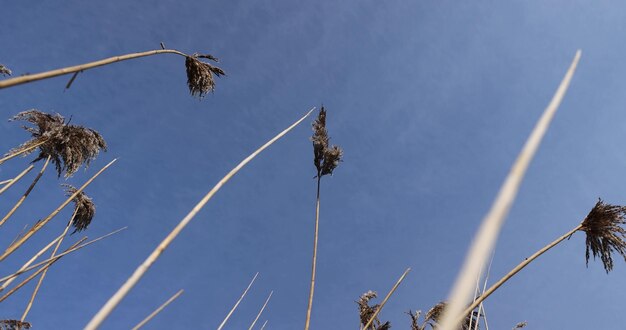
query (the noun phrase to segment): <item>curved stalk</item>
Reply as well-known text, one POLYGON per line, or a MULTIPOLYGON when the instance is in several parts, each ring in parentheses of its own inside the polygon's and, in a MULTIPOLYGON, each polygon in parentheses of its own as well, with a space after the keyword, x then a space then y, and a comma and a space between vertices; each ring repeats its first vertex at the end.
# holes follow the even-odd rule
POLYGON ((108 316, 128 293, 138 282, 165 250, 196 215, 221 188, 225 184, 248 163, 264 150, 286 134, 310 115, 315 108, 311 108, 304 116, 270 140, 242 161, 217 183, 176 226, 153 251, 117 291, 88 323, 85 329, 90 330, 97 329, 108 316))
POLYGON ((188 55, 176 50, 170 49, 164 49, 160 50, 153 50, 144 52, 134 53, 111 57, 93 62, 57 69, 35 74, 26 75, 4 80, 0 80, 0 89, 31 82, 68 74, 83 71, 89 69, 114 63, 137 58, 168 53, 175 54, 187 57, 188 55))
POLYGON ((582 223, 577 226, 568 232, 542 248, 519 264, 503 277, 494 284, 465 309, 457 319, 457 324, 460 324, 465 317, 495 291, 507 281, 531 262, 553 247, 555 246, 582 228, 582 223))

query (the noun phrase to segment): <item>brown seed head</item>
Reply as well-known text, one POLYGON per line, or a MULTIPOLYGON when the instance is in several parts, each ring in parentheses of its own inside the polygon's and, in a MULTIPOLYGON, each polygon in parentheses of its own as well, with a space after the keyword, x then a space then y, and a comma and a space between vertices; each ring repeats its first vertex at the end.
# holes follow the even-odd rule
MULTIPOLYGON (((447 302, 440 302, 434 306, 426 313, 425 318, 424 326, 420 329, 425 329, 426 324, 430 324, 432 328, 436 328, 436 325, 440 320, 444 310, 447 306, 447 302)), ((459 329, 464 330, 470 330, 470 323, 473 327, 478 323, 477 313, 472 311, 471 316, 469 314, 461 325, 459 329)))
MULTIPOLYGON (((96 209, 92 199, 88 197, 85 193, 81 191, 72 201, 74 202, 74 210, 75 214, 74 219, 72 224, 75 229, 72 233, 79 232, 83 230, 87 229, 93 218, 95 214, 96 209)), ((71 185, 67 184, 62 184, 66 189, 66 195, 70 196, 75 193, 78 189, 71 185)))
POLYGON ((314 164, 318 172, 317 176, 320 177, 328 174, 332 174, 333 170, 337 167, 343 155, 343 150, 339 147, 334 145, 330 147, 328 134, 326 128, 326 112, 324 107, 322 106, 317 118, 312 125, 314 133, 311 139, 314 149, 314 164))
POLYGON ((11 70, 4 66, 5 65, 0 64, 0 75, 5 76, 10 76, 12 74, 11 70))
POLYGON ((626 224, 626 207, 606 204, 600 199, 582 222, 582 229, 586 234, 586 252, 585 256, 587 266, 591 254, 593 254, 594 259, 599 256, 607 273, 613 269, 613 265, 612 252, 618 252, 626 262, 626 231, 620 226, 626 224))
POLYGON ((65 177, 69 177, 75 173, 82 165, 88 166, 92 160, 94 160, 101 150, 106 151, 107 147, 106 143, 100 134, 92 129, 65 123, 64 117, 59 114, 49 114, 33 109, 16 114, 11 120, 20 120, 27 121, 37 127, 31 127, 23 126, 24 129, 31 133, 32 139, 15 149, 11 150, 8 154, 18 152, 43 141, 46 142, 38 147, 40 153, 33 163, 50 156, 52 161, 55 165, 59 178, 64 171, 65 177))
POLYGON ((198 60, 200 58, 205 58, 218 63, 218 59, 208 54, 197 54, 197 53, 187 57, 185 62, 188 81, 187 81, 190 92, 193 96, 204 97, 209 92, 213 92, 215 87, 213 75, 214 73, 218 78, 226 73, 220 68, 198 60))
POLYGON ((31 328, 31 324, 27 322, 25 322, 18 320, 0 320, 0 330, 22 330, 29 329, 31 328))
POLYGON ((410 310, 406 313, 410 316, 411 320, 411 330, 423 330, 425 329, 421 327, 419 323, 419 318, 421 314, 421 312, 422 311, 418 310, 414 313, 410 310))

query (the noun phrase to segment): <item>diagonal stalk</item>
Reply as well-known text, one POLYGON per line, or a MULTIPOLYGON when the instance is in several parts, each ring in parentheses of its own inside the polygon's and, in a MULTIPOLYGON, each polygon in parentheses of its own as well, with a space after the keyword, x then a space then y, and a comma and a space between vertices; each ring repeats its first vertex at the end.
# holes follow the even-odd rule
POLYGON ((407 268, 392 288, 385 297, 381 304, 380 305, 376 310, 375 312, 363 328, 365 330, 369 329, 368 328, 377 317, 380 312, 388 300, 398 287, 410 271, 412 269, 408 268, 407 268))
POLYGON ((160 306, 132 329, 133 330, 137 330, 144 326, 146 324, 162 311, 165 308, 176 299, 185 291, 181 289, 164 303, 160 306))
POLYGON ((478 273, 484 266, 495 244, 501 228, 517 195, 527 169, 539 146, 568 88, 575 71, 582 52, 578 50, 569 68, 551 100, 524 145, 501 187, 489 211, 483 220, 477 232, 450 293, 447 307, 443 312, 440 330, 452 330, 457 328, 458 323, 454 323, 456 318, 470 299, 473 281, 478 273))
POLYGON ((26 75, 4 80, 0 80, 0 89, 22 84, 54 77, 64 75, 81 71, 118 62, 143 57, 168 53, 175 54, 187 57, 187 55, 179 51, 171 49, 164 49, 160 50, 153 50, 144 52, 134 53, 111 57, 93 62, 57 69, 35 74, 26 75))
MULTIPOLYGON (((49 268, 53 264, 61 258, 57 258, 57 259, 52 260, 49 262, 43 267, 38 270, 23 281, 0 298, 0 302, 4 301, 5 300, 14 293, 22 287, 29 282, 40 273, 44 271, 49 268)), ((87 238, 85 237, 80 240, 71 246, 68 250, 75 247, 81 243, 87 238)))
POLYGON ((24 236, 20 237, 17 241, 10 245, 0 257, 0 261, 4 260, 22 245, 33 235, 38 231, 46 224, 55 216, 66 206, 96 178, 116 161, 118 159, 115 159, 106 165, 93 176, 88 180, 56 209, 51 213, 44 219, 37 222, 24 236))
MULTIPOLYGON (((126 226, 121 228, 107 234, 79 245, 73 248, 67 250, 60 254, 48 259, 42 261, 31 266, 29 266, 38 256, 33 257, 29 262, 16 272, 7 276, 0 278, 0 282, 7 282, 0 288, 0 292, 16 277, 24 273, 55 260, 56 260, 70 253, 74 252, 83 248, 120 232, 128 228, 126 226)), ((60 237, 54 240, 46 247, 40 251, 39 255, 42 254, 54 244, 60 237)))
POLYGON ((317 186, 316 209, 315 217, 314 240, 313 249, 312 264, 312 268, 310 286, 310 291, 309 295, 307 311, 305 323, 305 330, 309 330, 312 308, 315 284, 317 252, 318 244, 319 217, 320 205, 320 195, 321 173, 318 173, 317 178, 317 186))
POLYGON ((4 156, 3 158, 0 158, 0 164, 4 163, 4 162, 17 156, 23 154, 32 150, 47 142, 47 140, 43 140, 41 141, 21 150, 14 152, 4 156))
POLYGON ((473 310, 502 285, 526 266, 541 255, 572 235, 583 227, 582 223, 577 226, 568 232, 542 248, 520 263, 508 273, 494 284, 488 289, 463 311, 457 319, 458 324, 473 310))
POLYGON ((0 188, 0 194, 1 194, 11 187, 12 185, 16 183, 24 176, 34 168, 34 165, 31 164, 24 170, 14 178, 7 184, 0 188))
POLYGON ((262 314, 268 303, 273 293, 273 291, 271 291, 265 302, 254 320, 250 326, 248 330, 252 330, 254 326, 262 314))
POLYGON ((304 116, 270 140, 242 161, 217 183, 179 223, 165 238, 117 291, 91 320, 87 325, 85 329, 97 329, 113 310, 156 261, 164 251, 195 216, 223 185, 227 182, 240 170, 248 163, 264 150, 299 124, 311 114, 315 108, 311 108, 304 116))
POLYGON ((240 303, 246 295, 248 291, 249 290, 256 279, 259 273, 257 272, 243 293, 235 304, 222 322, 219 326, 217 330, 221 330, 230 317, 234 312, 240 303))
POLYGON ((0 226, 2 226, 14 213, 21 205, 28 196, 44 173, 49 163, 51 157, 49 156, 48 156, 45 163, 40 171, 27 190, 13 207, 0 221, 0 226))
MULTIPOLYGON (((25 320, 34 302, 34 300, 38 292, 47 273, 48 269, 47 267, 42 273, 38 282, 33 292, 25 310, 21 318, 22 323, 25 320)), ((72 224, 77 214, 78 208, 76 208, 61 236, 56 245, 51 255, 51 259, 55 256, 61 244, 66 236, 68 231, 72 224)))

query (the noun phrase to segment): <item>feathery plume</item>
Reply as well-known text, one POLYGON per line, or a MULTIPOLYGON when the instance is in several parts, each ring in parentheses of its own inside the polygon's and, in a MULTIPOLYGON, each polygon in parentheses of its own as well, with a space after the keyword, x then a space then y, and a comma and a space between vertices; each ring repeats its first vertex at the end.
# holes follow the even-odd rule
POLYGON ((607 273, 613 269, 613 262, 612 253, 617 252, 626 260, 626 230, 620 226, 626 224, 626 207, 606 204, 600 199, 583 221, 581 230, 586 233, 586 252, 585 256, 587 265, 591 254, 593 254, 594 259, 599 256, 607 273))
POLYGON ((421 312, 422 311, 418 310, 414 313, 410 310, 405 314, 408 314, 410 316, 411 320, 411 330, 423 330, 423 329, 419 324, 419 318, 421 314, 421 312))
POLYGON ((218 63, 218 59, 208 54, 200 54, 196 53, 186 57, 185 63, 188 81, 187 81, 190 92, 193 96, 204 97, 209 92, 213 92, 215 88, 215 84, 213 74, 214 74, 218 77, 225 75, 225 72, 220 68, 199 60, 199 58, 204 58, 218 63))
MULTIPOLYGON (((89 197, 81 190, 72 201, 74 202, 74 209, 75 215, 73 220, 72 225, 75 229, 71 234, 87 229, 93 218, 96 210, 95 205, 90 197, 89 197)), ((69 184, 62 184, 66 189, 66 196, 72 196, 78 189, 73 186, 69 184)))
POLYGON ((10 69, 1 64, 0 65, 0 75, 5 76, 10 76, 12 73, 10 69))
POLYGON ((27 322, 25 322, 18 320, 0 320, 0 330, 20 330, 29 329, 31 328, 31 324, 27 322))
POLYGON ((318 177, 328 174, 332 174, 333 170, 337 167, 343 155, 343 150, 339 147, 334 145, 332 146, 329 145, 329 137, 326 128, 326 109, 322 106, 317 118, 312 124, 314 133, 311 139, 314 149, 314 163, 318 172, 318 177))
MULTIPOLYGON (((358 301, 356 301, 359 308, 359 314, 360 320, 362 325, 365 325, 372 317, 379 306, 378 304, 372 306, 368 305, 370 300, 377 297, 377 293, 373 291, 367 291, 361 295, 358 301)), ((380 325, 380 321, 376 318, 373 323, 379 325, 380 325)))
MULTIPOLYGON (((425 315, 425 323, 428 323, 432 328, 435 328, 437 324, 441 321, 441 317, 444 311, 447 306, 447 302, 440 302, 432 307, 425 315)), ((476 325, 478 322, 477 312, 472 312, 471 316, 467 316, 464 321, 461 325, 459 329, 462 330, 471 330, 470 323, 476 325)), ((425 324, 424 325, 423 329, 425 328, 425 324)))
MULTIPOLYGON (((92 160, 94 160, 101 150, 107 151, 107 147, 106 143, 100 134, 92 129, 76 125, 71 125, 65 122, 65 118, 59 114, 50 114, 39 111, 35 109, 17 113, 11 120, 18 120, 27 121, 37 127, 22 127, 31 134, 32 139, 12 150, 8 154, 20 152, 36 144, 44 143, 38 146, 39 154, 33 163, 50 156, 52 161, 55 165, 59 178, 64 171, 66 179, 72 175, 83 165, 88 166, 92 160)), ((30 150, 24 154, 30 153, 30 150)))

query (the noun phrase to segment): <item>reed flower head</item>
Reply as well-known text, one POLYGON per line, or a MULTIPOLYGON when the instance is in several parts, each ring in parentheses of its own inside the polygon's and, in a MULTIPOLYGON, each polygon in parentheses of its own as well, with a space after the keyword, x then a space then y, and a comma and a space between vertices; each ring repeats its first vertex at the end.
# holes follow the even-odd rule
MULTIPOLYGON (((93 218, 95 214, 96 209, 92 199, 88 197, 85 193, 81 191, 73 199, 75 216, 72 224, 75 229, 72 233, 79 232, 83 230, 87 229, 93 218)), ((62 184, 66 189, 66 195, 69 196, 73 195, 78 189, 71 185, 67 184, 62 184)))
POLYGON ((0 330, 24 330, 29 329, 31 328, 31 324, 27 322, 25 322, 18 320, 0 320, 0 330))
POLYGON ((620 226, 626 224, 626 207, 608 204, 599 199, 582 223, 582 229, 586 234, 586 262, 587 266, 591 254, 593 254, 594 259, 599 256, 607 273, 613 269, 613 261, 612 256, 613 252, 618 252, 626 262, 626 230, 620 226))
POLYGON ((69 177, 75 173, 82 165, 88 166, 91 161, 94 160, 101 150, 106 151, 107 147, 106 143, 100 134, 92 129, 66 123, 64 117, 59 114, 49 114, 33 109, 16 114, 11 120, 20 120, 27 121, 37 127, 31 127, 23 126, 24 129, 31 133, 32 139, 15 149, 10 151, 9 154, 15 153, 35 145, 43 142, 38 148, 40 153, 33 162, 50 157, 56 168, 59 178, 64 171, 65 177, 69 177))
POLYGON ((10 76, 12 73, 10 69, 1 64, 0 65, 0 75, 5 76, 10 76))
POLYGON ((418 310, 414 313, 410 310, 406 313, 410 316, 411 320, 411 330, 423 330, 425 329, 421 327, 419 323, 419 318, 421 314, 421 312, 422 311, 418 310))
POLYGON ((204 97, 209 92, 213 92, 215 88, 215 84, 213 74, 215 74, 218 78, 226 73, 220 68, 199 60, 199 58, 204 58, 218 63, 218 59, 209 54, 200 54, 196 53, 186 57, 185 63, 188 81, 187 81, 190 92, 193 96, 204 97))
POLYGON ((326 128, 326 109, 322 106, 317 118, 312 124, 314 133, 311 139, 314 149, 314 163, 318 172, 317 176, 320 177, 328 174, 332 174, 333 170, 337 167, 343 155, 343 150, 339 147, 334 145, 330 147, 329 140, 330 140, 326 128))
MULTIPOLYGON (((436 324, 440 321, 443 314, 443 312, 447 305, 447 302, 440 302, 432 307, 425 315, 425 320, 424 324, 421 329, 425 329, 427 323, 433 328, 436 328, 436 324)), ((478 321, 477 312, 473 311, 470 315, 467 316, 459 328, 461 330, 469 330, 475 326, 478 321), (471 323, 472 327, 469 327, 471 323)))

